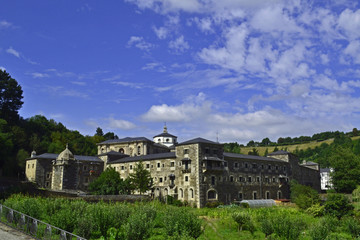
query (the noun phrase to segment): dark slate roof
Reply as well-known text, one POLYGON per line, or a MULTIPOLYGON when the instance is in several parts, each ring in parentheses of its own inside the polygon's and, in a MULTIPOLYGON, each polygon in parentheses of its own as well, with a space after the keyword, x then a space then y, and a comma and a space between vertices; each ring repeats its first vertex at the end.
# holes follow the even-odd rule
POLYGON ((283 150, 280 150, 278 151, 267 154, 270 155, 287 155, 291 153, 283 150))
POLYGON ((129 155, 122 153, 118 152, 111 150, 113 151, 111 151, 97 155, 100 156, 110 156, 108 155, 115 156, 129 156, 129 155))
POLYGON ((170 148, 165 145, 157 143, 155 143, 152 145, 159 147, 167 149, 168 149, 170 148))
POLYGON ((172 158, 176 158, 176 156, 175 152, 167 152, 165 153, 161 153, 144 155, 131 157, 127 157, 113 161, 112 160, 111 164, 116 163, 123 163, 128 162, 143 161, 161 159, 172 158))
MULTIPOLYGON (((50 159, 55 160, 58 156, 59 154, 48 153, 44 153, 44 154, 33 156, 35 157, 29 158, 26 160, 37 159, 50 159)), ((84 161, 92 161, 101 162, 103 161, 99 158, 95 156, 90 156, 74 155, 75 160, 84 161)))
POLYGON ((317 163, 311 161, 307 161, 309 162, 305 162, 304 164, 301 165, 307 166, 318 165, 317 163))
POLYGON ((166 132, 165 134, 164 132, 155 136, 154 135, 154 139, 156 137, 172 137, 177 138, 177 136, 175 136, 166 132))
POLYGON ((200 143, 213 144, 220 145, 220 143, 211 141, 203 138, 198 137, 200 138, 198 138, 192 139, 178 144, 178 145, 182 145, 193 144, 200 143))
POLYGON ((256 156, 252 155, 238 154, 234 153, 224 152, 223 154, 226 159, 226 157, 231 158, 245 159, 254 160, 268 161, 279 162, 286 162, 281 160, 269 157, 256 156))
POLYGON ((104 144, 111 144, 118 143, 131 142, 135 142, 142 141, 153 142, 147 138, 143 137, 125 137, 127 138, 117 139, 113 139, 107 140, 103 142, 97 144, 97 145, 104 144))

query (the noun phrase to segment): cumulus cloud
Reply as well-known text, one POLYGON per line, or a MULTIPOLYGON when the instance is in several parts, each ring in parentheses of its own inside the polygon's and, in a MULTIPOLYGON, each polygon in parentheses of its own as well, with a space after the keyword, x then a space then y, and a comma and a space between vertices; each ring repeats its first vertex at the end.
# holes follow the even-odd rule
POLYGON ((360 9, 356 11, 353 11, 349 9, 345 9, 340 15, 338 22, 338 25, 350 39, 354 39, 360 37, 360 9))
POLYGON ((35 73, 31 73, 31 76, 34 78, 44 78, 49 77, 49 74, 44 73, 34 72, 35 73))
POLYGON ((169 48, 175 50, 175 52, 180 53, 184 52, 185 50, 189 49, 189 43, 184 40, 184 36, 181 36, 176 39, 172 41, 169 42, 169 48))
POLYGON ((153 27, 153 29, 155 33, 159 39, 165 39, 167 37, 168 33, 168 29, 164 27, 158 27, 160 28, 153 27))
POLYGON ((2 29, 9 28, 13 26, 13 24, 5 20, 1 20, 3 21, 0 21, 0 29, 2 29))
POLYGON ((135 36, 131 36, 127 44, 128 47, 130 47, 134 46, 142 50, 149 50, 154 47, 154 45, 145 41, 143 38, 144 37, 135 36))
POLYGON ((106 120, 108 120, 108 128, 112 129, 116 129, 127 130, 133 129, 137 126, 131 122, 125 120, 119 119, 115 119, 112 117, 106 120))

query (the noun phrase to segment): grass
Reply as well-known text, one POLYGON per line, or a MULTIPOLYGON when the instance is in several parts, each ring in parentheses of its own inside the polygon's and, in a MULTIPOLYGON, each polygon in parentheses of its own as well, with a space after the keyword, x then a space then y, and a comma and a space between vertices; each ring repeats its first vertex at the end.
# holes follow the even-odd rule
MULTIPOLYGON (((267 148, 269 153, 273 152, 276 147, 280 150, 285 150, 285 149, 290 152, 294 152, 296 149, 301 150, 305 150, 308 148, 313 149, 318 146, 319 146, 324 143, 330 144, 335 140, 333 139, 326 139, 328 140, 320 141, 312 141, 308 143, 298 144, 291 145, 275 146, 267 146, 255 147, 258 151, 260 156, 264 156, 267 148)), ((253 150, 254 147, 241 147, 241 153, 244 154, 248 154, 248 152, 253 150)), ((355 136, 357 137, 353 137, 350 139, 355 140, 360 139, 360 136, 355 136)))

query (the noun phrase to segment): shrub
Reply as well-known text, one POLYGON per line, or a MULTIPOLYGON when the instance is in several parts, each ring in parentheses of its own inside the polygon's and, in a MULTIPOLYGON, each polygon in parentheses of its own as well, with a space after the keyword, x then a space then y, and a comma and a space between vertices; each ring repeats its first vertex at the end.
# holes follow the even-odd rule
POLYGON ((338 222, 336 218, 329 216, 319 219, 315 224, 313 224, 310 229, 308 233, 310 237, 314 240, 321 240, 326 239, 327 236, 335 229, 338 222))
POLYGON ((329 194, 327 200, 324 205, 324 210, 325 214, 327 214, 338 217, 339 219, 343 216, 351 214, 354 207, 351 205, 348 199, 345 195, 341 194, 329 194))
POLYGON ((234 212, 232 215, 233 220, 238 224, 238 231, 242 231, 243 226, 247 224, 250 225, 251 219, 250 214, 247 212, 234 212))
POLYGON ((360 224, 358 220, 353 217, 344 217, 341 222, 342 228, 344 232, 351 234, 351 236, 356 237, 358 237, 360 234, 360 224))
POLYGON ((315 204, 313 205, 307 209, 306 208, 306 213, 313 215, 315 217, 320 217, 324 215, 324 211, 325 207, 319 204, 315 204))
POLYGON ((295 181, 291 181, 291 198, 292 202, 296 203, 297 206, 302 209, 306 209, 312 206, 312 205, 320 203, 320 199, 319 195, 316 190, 308 186, 303 185, 299 184, 295 181))
POLYGON ((353 238, 352 239, 351 235, 344 233, 340 233, 335 232, 331 233, 327 236, 325 240, 352 240, 353 238))
POLYGON ((135 240, 141 240, 149 237, 152 230, 153 225, 153 221, 149 218, 147 213, 142 211, 135 211, 129 218, 127 222, 122 228, 121 237, 120 239, 135 240))
POLYGON ((207 202, 205 206, 206 207, 211 208, 215 208, 221 205, 223 205, 223 203, 218 201, 209 201, 211 202, 207 202))
POLYGON ((163 219, 164 223, 164 227, 166 232, 168 236, 186 236, 194 238, 198 238, 202 232, 201 225, 201 221, 195 215, 191 213, 185 208, 169 208, 166 212, 163 219))

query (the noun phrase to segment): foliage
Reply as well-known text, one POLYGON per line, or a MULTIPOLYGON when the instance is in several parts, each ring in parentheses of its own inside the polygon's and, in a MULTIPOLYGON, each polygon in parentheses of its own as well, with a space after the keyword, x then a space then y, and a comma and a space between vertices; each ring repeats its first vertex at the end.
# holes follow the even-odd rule
POLYGON ((331 174, 332 180, 333 185, 335 190, 338 192, 351 193, 360 183, 360 157, 355 155, 350 149, 342 147, 338 147, 334 149, 329 160, 334 170, 331 174))
POLYGON ((240 212, 234 212, 232 215, 233 220, 238 224, 238 230, 241 231, 244 225, 249 225, 251 221, 251 218, 249 213, 244 211, 240 212))
POLYGON ((308 186, 302 185, 293 180, 291 183, 291 200, 296 203, 298 207, 302 209, 306 209, 310 207, 315 204, 317 204, 321 201, 319 195, 316 190, 308 186))
POLYGON ((201 221, 197 218, 185 208, 169 208, 166 212, 163 219, 164 219, 164 224, 165 230, 168 236, 174 236, 178 235, 180 236, 185 235, 194 238, 198 238, 202 232, 201 225, 201 221))
POLYGON ((89 189, 93 194, 98 195, 109 195, 126 194, 130 192, 132 187, 129 181, 130 180, 123 180, 120 178, 120 174, 113 168, 110 167, 103 171, 99 177, 89 184, 89 189))
POLYGON ((326 239, 327 236, 333 231, 334 231, 338 223, 337 219, 333 217, 329 216, 325 217, 323 217, 318 220, 320 221, 318 221, 310 227, 308 234, 313 240, 321 240, 326 239))
POLYGON ((16 80, 12 78, 7 72, 0 69, 0 118, 5 119, 9 123, 13 124, 18 122, 19 118, 18 111, 22 106, 23 102, 22 101, 23 95, 22 97, 23 92, 21 87, 16 80))
POLYGON ((140 193, 141 194, 147 191, 148 190, 150 190, 153 185, 153 181, 151 175, 149 171, 145 169, 143 163, 140 161, 136 166, 133 173, 130 174, 130 178, 131 182, 135 189, 137 189, 140 193))
POLYGON ((325 207, 319 203, 318 203, 316 204, 315 204, 306 209, 306 213, 313 215, 315 217, 320 217, 324 215, 324 211, 325 207))
POLYGON ((327 199, 324 205, 324 210, 325 214, 331 215, 336 217, 340 219, 343 216, 351 214, 354 207, 350 204, 349 200, 345 195, 341 194, 329 194, 327 199))
POLYGON ((207 202, 205 206, 205 207, 210 208, 215 208, 220 206, 224 204, 223 203, 219 201, 209 201, 211 202, 207 202))

